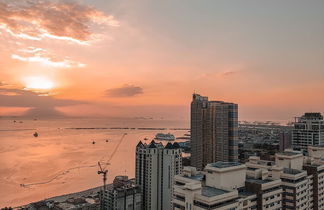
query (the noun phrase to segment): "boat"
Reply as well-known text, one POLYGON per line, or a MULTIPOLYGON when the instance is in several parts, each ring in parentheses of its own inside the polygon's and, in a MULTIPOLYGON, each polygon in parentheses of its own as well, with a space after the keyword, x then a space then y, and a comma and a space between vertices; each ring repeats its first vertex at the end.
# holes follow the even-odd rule
POLYGON ((155 137, 156 140, 162 140, 173 141, 175 140, 175 136, 173 134, 169 133, 166 134, 162 133, 157 133, 155 137))
POLYGON ((33 135, 34 137, 38 137, 39 135, 36 131, 33 135))

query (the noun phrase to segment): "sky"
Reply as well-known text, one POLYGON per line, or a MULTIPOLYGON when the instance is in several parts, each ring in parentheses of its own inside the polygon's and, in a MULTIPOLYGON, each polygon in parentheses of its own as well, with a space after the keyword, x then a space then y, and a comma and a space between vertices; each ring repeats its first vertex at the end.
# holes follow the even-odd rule
POLYGON ((0 0, 0 115, 5 116, 19 115, 33 117, 67 116, 98 117, 151 117, 159 119, 189 119, 191 97, 194 92, 207 96, 212 100, 221 100, 239 104, 239 120, 290 120, 306 112, 324 112, 324 0, 274 0, 270 1, 248 0, 243 1, 235 0, 165 0, 161 1, 143 0, 135 1, 115 0, 0 0))

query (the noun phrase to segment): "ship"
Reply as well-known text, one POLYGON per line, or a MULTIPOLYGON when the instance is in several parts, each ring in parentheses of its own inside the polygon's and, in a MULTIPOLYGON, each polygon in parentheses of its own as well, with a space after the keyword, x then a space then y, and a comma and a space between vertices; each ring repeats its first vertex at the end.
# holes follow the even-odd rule
POLYGON ((38 137, 39 135, 36 131, 33 135, 34 137, 38 137))
POLYGON ((166 134, 162 133, 157 133, 155 137, 156 140, 162 140, 173 141, 175 140, 175 136, 173 134, 169 133, 166 134))

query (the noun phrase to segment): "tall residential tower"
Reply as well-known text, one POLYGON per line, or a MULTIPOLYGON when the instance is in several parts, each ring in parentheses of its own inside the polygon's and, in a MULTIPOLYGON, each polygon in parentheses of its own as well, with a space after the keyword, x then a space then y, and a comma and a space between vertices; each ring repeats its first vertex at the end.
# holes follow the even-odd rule
POLYGON ((143 203, 142 210, 172 210, 172 203, 171 203, 173 192, 173 184, 174 176, 182 172, 182 158, 181 154, 182 150, 178 143, 169 143, 165 146, 159 143, 153 141, 149 144, 144 144, 141 142, 139 142, 136 148, 136 184, 140 186, 142 191, 142 205, 143 203))
POLYGON ((233 103, 229 103, 221 101, 208 101, 208 97, 202 96, 198 94, 193 94, 193 99, 191 105, 191 150, 192 148, 191 157, 191 165, 201 170, 209 163, 220 161, 228 162, 237 161, 238 159, 238 148, 237 144, 238 134, 238 105, 233 103))

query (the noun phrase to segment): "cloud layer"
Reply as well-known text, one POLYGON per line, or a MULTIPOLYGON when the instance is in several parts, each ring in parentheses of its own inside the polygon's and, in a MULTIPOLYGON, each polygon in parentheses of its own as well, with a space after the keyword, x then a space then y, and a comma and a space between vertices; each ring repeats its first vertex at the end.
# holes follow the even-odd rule
POLYGON ((77 3, 73 1, 41 0, 11 0, 0 2, 0 28, 1 28, 12 36, 17 38, 33 40, 41 40, 45 38, 63 40, 83 44, 92 39, 94 34, 90 28, 100 25, 119 26, 118 21, 112 16, 107 16, 95 8, 77 3))
POLYGON ((51 96, 42 96, 32 91, 15 89, 0 88, 0 107, 25 107, 32 108, 25 114, 36 116, 40 116, 40 115, 44 116, 63 115, 54 109, 58 107, 70 106, 79 104, 83 104, 84 102, 72 100, 58 99, 51 96))
POLYGON ((20 49, 16 54, 12 54, 10 58, 26 62, 33 62, 40 63, 44 65, 50 66, 58 68, 72 68, 74 67, 81 68, 85 66, 86 65, 77 61, 70 60, 69 58, 65 57, 56 56, 52 53, 42 48, 29 47, 26 49, 20 49))
POLYGON ((105 92, 105 95, 108 97, 131 97, 136 95, 143 94, 143 89, 140 87, 132 85, 125 85, 122 87, 115 88, 109 89, 108 88, 105 92))
POLYGON ((104 36, 103 31, 110 27, 119 27, 119 22, 111 15, 107 15, 92 6, 86 5, 73 0, 0 0, 0 38, 2 38, 2 42, 9 43, 8 49, 10 49, 11 57, 13 59, 29 63, 37 63, 51 67, 58 68, 81 68, 86 65, 82 62, 76 61, 65 55, 60 57, 53 47, 49 48, 53 41, 64 48, 68 44, 72 44, 72 47, 79 46, 87 46, 91 45, 96 41, 101 40, 104 36))

